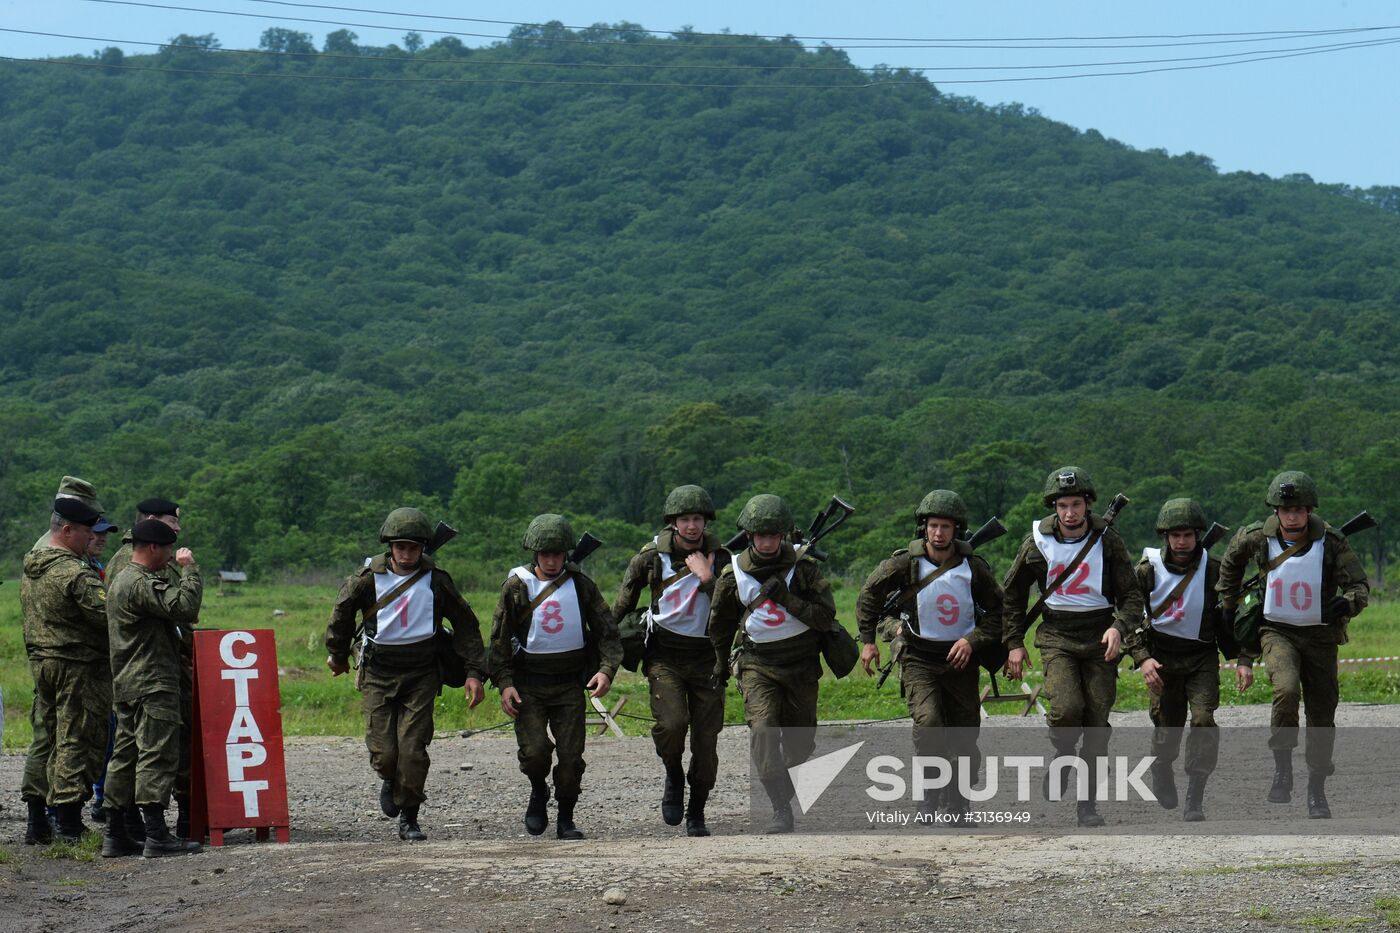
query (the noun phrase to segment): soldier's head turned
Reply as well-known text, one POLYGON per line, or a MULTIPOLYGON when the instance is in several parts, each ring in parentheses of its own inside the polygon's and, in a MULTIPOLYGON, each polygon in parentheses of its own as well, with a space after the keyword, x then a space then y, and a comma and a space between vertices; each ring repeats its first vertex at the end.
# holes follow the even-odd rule
POLYGON ((80 555, 86 555, 93 536, 92 528, 101 520, 101 513, 77 498, 57 497, 53 502, 50 524, 50 543, 60 546, 80 555))
POLYGON ((162 570, 169 564, 178 535, 169 525, 157 519, 148 518, 134 524, 131 532, 133 551, 133 561, 153 571, 162 570))
POLYGON ((742 509, 737 522, 738 527, 749 534, 754 552, 764 556, 770 556, 779 552, 785 538, 793 532, 795 525, 791 510, 781 497, 771 494, 760 494, 751 498, 742 509))
POLYGON ((663 520, 666 525, 674 529, 682 540, 690 544, 697 544, 702 540, 706 523, 715 519, 714 505, 708 493, 699 485, 681 485, 672 490, 665 499, 663 520))
POLYGON ((137 522, 148 520, 157 520, 167 525, 178 534, 182 531, 180 520, 180 506, 172 500, 162 497, 152 497, 143 500, 136 505, 137 522))
POLYGON ((1055 512, 1063 529, 1075 533, 1082 527, 1096 497, 1095 487, 1089 473, 1081 467, 1070 465, 1052 471, 1046 479, 1043 496, 1043 501, 1047 508, 1055 512))

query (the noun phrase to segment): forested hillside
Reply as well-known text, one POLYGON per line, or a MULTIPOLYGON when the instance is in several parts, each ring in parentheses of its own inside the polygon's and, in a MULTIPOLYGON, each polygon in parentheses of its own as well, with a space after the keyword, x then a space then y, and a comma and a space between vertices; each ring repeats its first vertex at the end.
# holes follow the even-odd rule
MULTIPOLYGON (((0 64, 0 568, 9 576, 46 519, 46 500, 65 471, 88 477, 123 524, 135 500, 159 492, 187 505, 188 540, 213 564, 271 575, 346 569, 367 551, 385 509, 415 503, 463 529, 448 564, 480 584, 517 559, 520 529, 536 511, 564 510, 612 544, 600 563, 613 568, 647 536, 670 484, 700 481, 716 494, 727 528, 746 495, 776 490, 807 514, 836 491, 861 510, 831 546, 836 570, 857 575, 906 539, 919 495, 941 484, 962 490, 976 514, 1029 523, 1046 470, 1073 461, 1135 500, 1122 519, 1133 545, 1146 544, 1161 499, 1190 493, 1231 526, 1261 512, 1264 483, 1283 465, 1316 475, 1330 520, 1365 506, 1387 524, 1400 519, 1400 216, 1396 189, 1358 190, 1216 170, 1206 156, 1142 152, 1018 108, 987 108, 903 72, 860 73, 838 51, 736 37, 687 36, 645 44, 626 31, 543 28, 483 50, 447 40, 422 48, 367 48, 342 31, 315 49, 306 35, 270 30, 260 56, 219 52, 214 37, 183 37, 148 57, 108 51, 59 63, 0 64)), ((1359 539, 1372 564, 1400 539, 1359 539)))

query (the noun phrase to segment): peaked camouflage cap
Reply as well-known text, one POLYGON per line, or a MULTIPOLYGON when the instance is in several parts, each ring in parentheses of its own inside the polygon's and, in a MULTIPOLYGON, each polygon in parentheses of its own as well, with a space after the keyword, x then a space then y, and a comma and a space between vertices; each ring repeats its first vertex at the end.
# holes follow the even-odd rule
POLYGON ((60 483, 55 498, 70 498, 78 500, 100 512, 106 511, 98 500, 93 484, 81 478, 69 475, 64 475, 60 483))

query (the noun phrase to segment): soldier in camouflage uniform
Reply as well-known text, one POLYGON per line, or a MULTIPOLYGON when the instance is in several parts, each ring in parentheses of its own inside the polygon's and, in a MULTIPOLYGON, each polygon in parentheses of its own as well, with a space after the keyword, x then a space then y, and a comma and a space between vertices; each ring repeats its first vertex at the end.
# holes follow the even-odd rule
POLYGON ((567 558, 577 543, 573 529, 563 516, 546 512, 533 518, 523 535, 523 547, 534 555, 530 564, 514 568, 504 582, 494 615, 491 639, 492 678, 501 692, 501 708, 514 720, 520 769, 531 782, 531 793, 523 821, 530 835, 540 835, 547 826, 548 779, 552 757, 557 749, 557 764, 552 771, 557 802, 556 836, 570 841, 585 838, 573 821, 585 766, 585 719, 584 688, 596 699, 607 694, 623 656, 618 629, 596 584, 567 558))
POLYGON ((147 519, 132 528, 133 557, 111 582, 107 605, 113 690, 118 726, 112 757, 107 769, 105 806, 109 810, 102 850, 104 858, 141 853, 148 857, 191 853, 200 850, 200 842, 185 842, 172 836, 163 816, 171 798, 180 759, 180 627, 189 625, 199 612, 204 587, 191 550, 183 548, 173 557, 183 568, 174 587, 164 571, 171 558, 177 534, 163 522, 147 519), (139 809, 144 827, 144 844, 139 844, 127 833, 128 812, 139 809))
POLYGON ((649 622, 643 670, 649 681, 655 747, 666 771, 660 810, 667 825, 678 825, 684 816, 688 836, 709 836, 704 813, 708 796, 715 783, 718 769, 717 741, 724 719, 724 692, 713 682, 714 649, 706 633, 711 598, 717 576, 730 561, 730 555, 705 525, 715 517, 713 502, 703 488, 686 484, 671 491, 664 504, 664 529, 630 561, 612 610, 617 621, 635 609, 643 589, 650 589, 649 622), (690 800, 683 812, 686 777, 682 764, 687 728, 691 737, 690 800))
MULTIPOLYGON (((93 527, 93 536, 86 555, 88 562, 106 585, 108 579, 101 558, 105 552, 109 532, 120 529, 104 515, 93 527)), ((93 785, 94 796, 89 813, 93 821, 101 823, 106 823, 106 810, 103 805, 104 801, 104 777, 100 777, 93 785)), ((116 723, 115 712, 109 716, 108 738, 102 773, 105 777, 105 767, 111 756, 115 737, 116 723)))
POLYGON ((735 633, 743 632, 736 668, 750 732, 750 755, 774 810, 766 833, 791 833, 795 823, 790 803, 795 793, 787 769, 808 760, 814 749, 823 632, 837 625, 835 600, 815 558, 798 556, 790 540, 794 527, 793 515, 780 496, 764 494, 751 498, 739 515, 738 526, 749 534, 751 544, 724 569, 715 588, 708 628, 716 655, 714 677, 718 686, 727 683, 735 633))
POLYGON ((450 577, 423 552, 433 530, 426 517, 416 508, 399 508, 388 514, 380 532, 380 541, 389 545, 389 550, 370 559, 342 584, 326 631, 327 665, 335 677, 347 672, 357 616, 364 628, 356 687, 361 690, 370 763, 381 779, 379 804, 386 816, 397 817, 400 840, 421 841, 427 838, 417 823, 430 763, 428 748, 433 736, 434 704, 443 687, 440 651, 453 650, 466 662, 464 695, 471 709, 483 700, 486 660, 477 617, 450 577), (440 645, 437 636, 444 619, 451 624, 451 647, 440 645))
POLYGON ((35 689, 33 711, 34 737, 24 771, 22 794, 28 808, 27 844, 46 844, 52 839, 45 805, 53 806, 58 833, 64 841, 77 842, 85 831, 81 809, 101 771, 112 699, 104 585, 85 557, 99 512, 75 498, 54 499, 49 543, 25 555, 20 597, 23 615, 24 642, 35 689))
MULTIPOLYGON (((976 554, 963 538, 968 526, 968 513, 962 498, 951 490, 934 490, 924 497, 915 513, 918 537, 875 568, 862 588, 855 608, 862 647, 861 662, 867 674, 880 663, 876 632, 889 596, 900 593, 897 624, 904 646, 900 662, 901 685, 913 719, 915 752, 922 756, 967 757, 967 786, 974 784, 980 764, 975 732, 980 728, 981 706, 978 694, 979 669, 973 651, 995 650, 1001 645, 1004 595, 986 560, 976 554)), ((956 774, 944 797, 948 812, 959 815, 968 811, 967 800, 958 787, 956 774)))
MULTIPOLYGON (((1010 678, 1020 678, 1026 664, 1027 600, 1033 584, 1043 590, 1066 569, 1091 540, 1092 548, 1067 580, 1045 597, 1043 617, 1035 638, 1045 673, 1045 690, 1052 707, 1047 715, 1056 757, 1072 757, 1082 735, 1081 757, 1087 761, 1092 775, 1095 760, 1107 754, 1109 717, 1116 694, 1117 663, 1123 634, 1139 623, 1143 613, 1142 596, 1127 548, 1118 533, 1090 510, 1096 494, 1090 476, 1081 468, 1069 465, 1048 475, 1043 502, 1054 513, 1033 525, 1005 578, 1004 640, 1009 650, 1007 673, 1010 678)), ((1078 801, 1077 813, 1080 826, 1104 826, 1094 800, 1094 780, 1089 780, 1088 799, 1078 801)))
POLYGON ((1293 784, 1292 753, 1298 742, 1299 703, 1302 698, 1308 720, 1305 757, 1309 772, 1307 804, 1310 818, 1331 818, 1325 791, 1325 779, 1334 772, 1335 711, 1339 700, 1338 646, 1347 642, 1347 625, 1369 602, 1369 588, 1364 569, 1346 538, 1313 513, 1319 499, 1314 481, 1305 473, 1285 470, 1269 484, 1265 502, 1275 511, 1271 518, 1245 526, 1233 537, 1222 560, 1218 583, 1225 623, 1233 628, 1242 593, 1242 580, 1250 562, 1260 569, 1263 600, 1260 636, 1264 663, 1273 688, 1270 746, 1276 763, 1268 799, 1272 802, 1289 803, 1293 784))
POLYGON ((1146 548, 1136 570, 1145 602, 1145 617, 1129 631, 1123 644, 1142 674, 1149 691, 1149 711, 1154 727, 1152 742, 1154 795, 1165 809, 1175 809, 1179 802, 1172 766, 1180 751, 1183 730, 1189 707, 1191 727, 1185 750, 1185 771, 1189 779, 1182 820, 1192 822, 1204 820, 1203 799, 1206 782, 1218 762, 1219 734, 1213 715, 1220 702, 1217 650, 1228 657, 1238 654, 1235 683, 1242 693, 1253 683, 1252 658, 1246 650, 1236 652, 1233 636, 1222 626, 1216 597, 1219 563, 1200 544, 1208 525, 1202 508, 1188 497, 1168 500, 1160 509, 1155 528, 1164 540, 1165 548, 1146 548))

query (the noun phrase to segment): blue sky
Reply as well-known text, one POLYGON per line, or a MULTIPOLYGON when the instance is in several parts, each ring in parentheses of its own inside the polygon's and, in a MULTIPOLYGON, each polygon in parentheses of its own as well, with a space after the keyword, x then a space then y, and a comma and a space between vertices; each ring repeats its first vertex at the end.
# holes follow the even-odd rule
MULTIPOLYGON (((329 5, 395 11, 388 15, 307 9, 241 0, 148 0, 153 3, 255 13, 253 18, 114 5, 83 0, 0 0, 0 26, 121 40, 163 41, 179 33, 214 33, 226 48, 253 48, 262 30, 275 25, 312 33, 318 45, 332 26, 280 21, 278 15, 384 23, 387 29, 353 28, 364 44, 387 44, 414 27, 432 41, 432 27, 471 32, 503 32, 509 28, 415 18, 416 13, 522 21, 559 20, 571 25, 628 20, 648 27, 806 36, 962 38, 1150 35, 1400 26, 1400 2, 1392 0, 1234 2, 1181 0, 1169 3, 1008 1, 1004 2, 832 2, 828 0, 682 3, 660 0, 462 2, 458 0, 305 0, 329 5)), ((1276 176, 1303 171, 1319 180, 1360 186, 1400 184, 1400 48, 1399 44, 1224 67, 1146 75, 1008 84, 952 85, 939 79, 988 76, 988 72, 930 73, 945 90, 993 103, 1016 100, 1079 128, 1092 128, 1136 147, 1209 155, 1223 171, 1247 170, 1276 176)), ((1213 55, 1253 48, 1285 49, 1400 36, 1400 28, 1360 35, 1296 38, 1268 43, 1125 49, 848 49, 858 65, 947 66, 1026 65, 1213 55)), ((89 52, 108 42, 30 37, 0 32, 0 54, 26 58, 89 52)))

